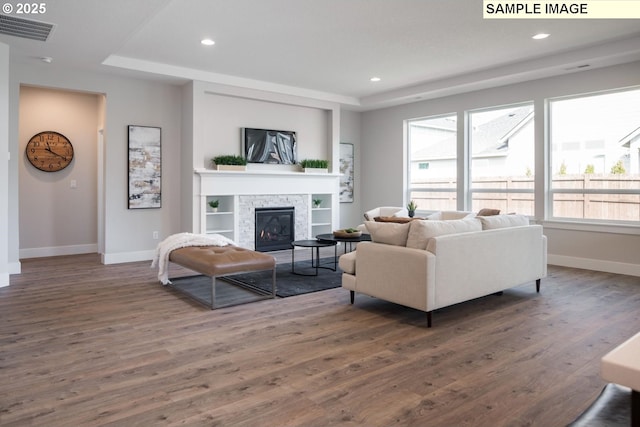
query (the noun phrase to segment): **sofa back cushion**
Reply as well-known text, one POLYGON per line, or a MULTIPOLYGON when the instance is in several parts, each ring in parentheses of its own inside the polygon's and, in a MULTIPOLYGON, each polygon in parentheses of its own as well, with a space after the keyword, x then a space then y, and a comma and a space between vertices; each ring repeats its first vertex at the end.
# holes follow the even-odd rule
POLYGON ((441 235, 463 233, 483 230, 480 222, 476 217, 469 218, 454 220, 436 220, 414 221, 410 223, 410 229, 407 239, 406 246, 412 248, 425 250, 430 239, 441 235))
POLYGON ((486 216, 478 217, 478 218, 482 224, 482 229, 485 230, 503 228, 519 226, 525 226, 529 225, 529 219, 526 215, 510 214, 500 214, 502 215, 486 216))
MULTIPOLYGON (((404 223, 404 224, 388 222, 365 221, 365 225, 370 235, 373 242, 401 246, 405 246, 411 223, 404 223)), ((411 221, 415 223, 419 221, 411 221)))

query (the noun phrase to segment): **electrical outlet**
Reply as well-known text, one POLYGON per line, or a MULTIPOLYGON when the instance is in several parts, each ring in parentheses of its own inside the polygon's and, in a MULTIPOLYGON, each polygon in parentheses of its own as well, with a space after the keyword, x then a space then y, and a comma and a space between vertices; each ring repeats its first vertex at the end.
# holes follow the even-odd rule
POLYGON ((157 240, 158 238, 159 240, 159 235, 158 231, 153 231, 153 239, 157 240))

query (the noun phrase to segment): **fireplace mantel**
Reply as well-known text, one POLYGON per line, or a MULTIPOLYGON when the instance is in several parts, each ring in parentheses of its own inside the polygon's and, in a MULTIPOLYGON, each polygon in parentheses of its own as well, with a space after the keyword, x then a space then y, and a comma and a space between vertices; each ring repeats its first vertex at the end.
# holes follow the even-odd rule
POLYGON ((216 233, 225 235, 235 241, 241 246, 253 249, 254 223, 253 225, 255 207, 276 207, 292 200, 296 203, 296 239, 307 239, 321 233, 329 232, 336 228, 339 222, 339 174, 267 170, 227 171, 217 171, 206 169, 194 170, 196 197, 194 211, 194 230, 198 233, 216 233), (218 212, 211 212, 207 202, 214 199, 220 200, 220 208, 218 212), (323 202, 320 208, 314 208, 311 200, 316 198, 320 198, 323 202))

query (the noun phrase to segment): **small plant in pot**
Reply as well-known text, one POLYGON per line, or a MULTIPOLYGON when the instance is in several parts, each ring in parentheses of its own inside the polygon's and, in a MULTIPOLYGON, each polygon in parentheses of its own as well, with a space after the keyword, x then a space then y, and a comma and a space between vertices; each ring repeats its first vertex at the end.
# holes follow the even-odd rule
POLYGON ((407 208, 409 217, 413 218, 415 214, 415 212, 417 208, 417 204, 412 200, 407 204, 407 208))
POLYGON ((307 172, 328 172, 328 160, 312 159, 305 159, 300 162, 300 166, 307 172))
POLYGON ((217 200, 212 200, 208 203, 210 207, 212 212, 217 212, 219 207, 219 200, 215 199, 217 200))
POLYGON ((236 155, 220 155, 211 159, 211 161, 215 166, 217 170, 246 170, 246 166, 247 162, 246 158, 236 155))
POLYGON ((313 199, 313 207, 315 208, 319 208, 321 206, 322 200, 323 199, 313 199))

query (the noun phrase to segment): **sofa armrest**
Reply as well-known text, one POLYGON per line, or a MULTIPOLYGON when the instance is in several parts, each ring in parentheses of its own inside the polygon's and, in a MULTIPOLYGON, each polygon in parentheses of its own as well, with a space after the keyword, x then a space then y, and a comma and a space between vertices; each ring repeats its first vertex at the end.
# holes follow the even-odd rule
POLYGON ((435 257, 429 251, 371 242, 363 242, 358 245, 356 252, 356 292, 360 292, 368 295, 425 311, 432 310, 426 295, 433 291, 435 275, 435 257))

